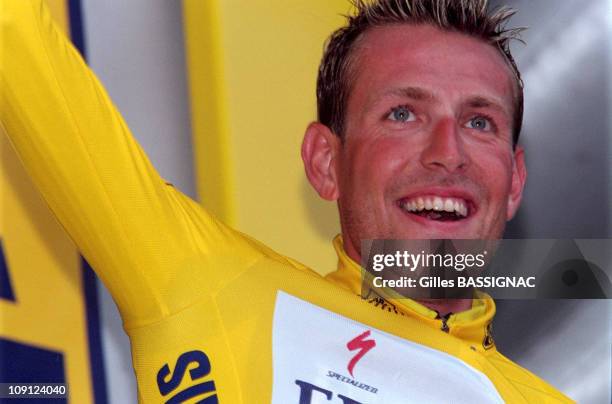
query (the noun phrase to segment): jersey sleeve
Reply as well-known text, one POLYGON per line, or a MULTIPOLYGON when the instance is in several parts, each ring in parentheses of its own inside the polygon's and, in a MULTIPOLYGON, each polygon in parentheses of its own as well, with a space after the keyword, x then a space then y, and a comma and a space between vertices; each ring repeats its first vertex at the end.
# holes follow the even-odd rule
POLYGON ((0 0, 0 117, 3 127, 29 174, 56 216, 109 289, 120 309, 126 327, 142 325, 162 318, 186 307, 204 294, 211 293, 258 258, 259 251, 249 239, 218 222, 192 201, 160 177, 130 133, 124 121, 99 82, 70 43, 54 24, 41 0, 0 0))

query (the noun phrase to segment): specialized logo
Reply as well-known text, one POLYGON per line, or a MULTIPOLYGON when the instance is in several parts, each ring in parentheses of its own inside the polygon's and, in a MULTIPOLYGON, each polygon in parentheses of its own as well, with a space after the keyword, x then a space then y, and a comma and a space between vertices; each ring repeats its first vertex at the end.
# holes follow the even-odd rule
POLYGON ((280 291, 277 295, 274 313, 272 342, 273 378, 271 404, 313 404, 318 403, 341 404, 380 404, 413 402, 417 403, 426 402, 444 403, 457 396, 465 403, 503 403, 493 384, 486 376, 459 359, 446 353, 387 333, 280 291), (300 360, 296 360, 296 352, 301 352, 300 360))
POLYGON ((368 352, 376 346, 376 343, 374 339, 367 340, 371 333, 369 329, 347 343, 347 347, 349 351, 353 351, 358 350, 358 352, 349 362, 347 368, 350 374, 350 375, 354 377, 353 370, 357 362, 368 352))

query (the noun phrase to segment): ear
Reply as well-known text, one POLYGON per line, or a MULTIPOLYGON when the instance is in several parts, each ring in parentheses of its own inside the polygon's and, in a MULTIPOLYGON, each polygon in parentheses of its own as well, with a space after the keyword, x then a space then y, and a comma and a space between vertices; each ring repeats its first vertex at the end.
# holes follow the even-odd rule
POLYGON ((512 181, 507 210, 507 220, 511 220, 516 213, 520 205, 526 180, 527 174, 524 157, 524 150, 521 146, 517 145, 514 154, 512 173, 512 181))
POLYGON ((301 150, 301 154, 307 177, 310 183, 322 198, 331 201, 337 200, 339 196, 337 177, 337 155, 341 146, 339 137, 332 132, 328 127, 318 122, 313 122, 307 127, 304 137, 301 150))

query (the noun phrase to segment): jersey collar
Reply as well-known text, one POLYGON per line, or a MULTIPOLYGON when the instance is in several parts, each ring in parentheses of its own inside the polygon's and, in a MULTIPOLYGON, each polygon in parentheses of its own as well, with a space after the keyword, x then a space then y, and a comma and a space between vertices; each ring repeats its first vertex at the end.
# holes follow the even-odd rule
MULTIPOLYGON (((477 291, 471 308, 462 312, 451 314, 446 321, 449 333, 469 343, 472 349, 480 351, 496 349, 491 334, 491 325, 495 312, 495 304, 492 298, 486 294, 477 291)), ((337 235, 332 242, 338 256, 338 265, 337 270, 327 275, 326 279, 357 294, 362 295, 362 269, 359 264, 350 258, 344 249, 342 235, 337 235)), ((404 298, 402 299, 384 299, 392 304, 402 313, 417 319, 434 328, 442 329, 444 320, 440 318, 437 312, 411 299, 404 298)), ((367 300, 372 296, 362 297, 367 300)), ((375 298, 382 299, 378 294, 375 298)))

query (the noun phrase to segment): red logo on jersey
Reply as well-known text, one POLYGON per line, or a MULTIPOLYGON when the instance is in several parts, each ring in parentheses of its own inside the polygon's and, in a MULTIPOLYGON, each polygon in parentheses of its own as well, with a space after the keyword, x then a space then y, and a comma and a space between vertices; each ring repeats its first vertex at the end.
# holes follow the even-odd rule
POLYGON ((357 362, 369 351, 377 345, 374 339, 366 340, 370 335, 371 332, 368 330, 358 336, 347 343, 347 347, 349 351, 360 350, 350 361, 347 368, 352 377, 354 377, 353 370, 357 362))

